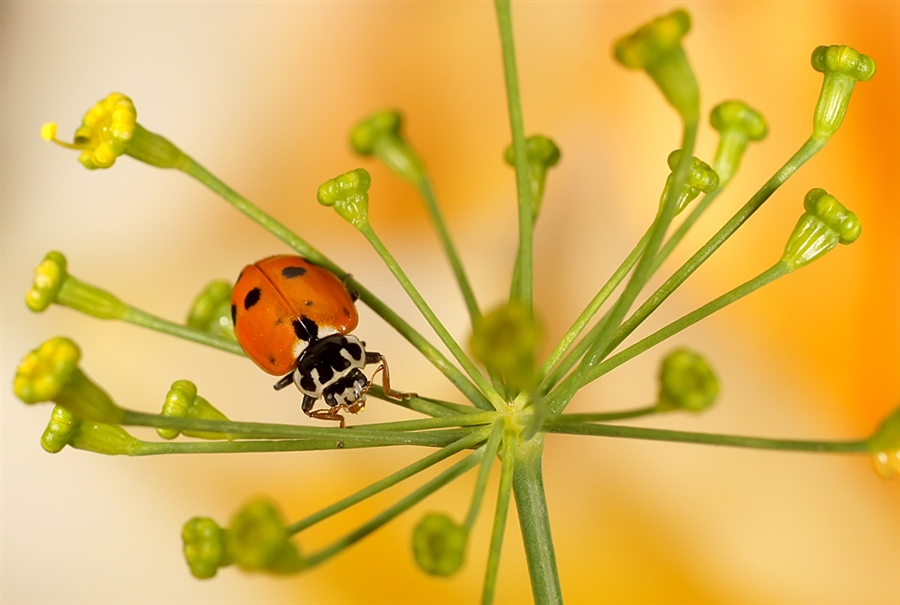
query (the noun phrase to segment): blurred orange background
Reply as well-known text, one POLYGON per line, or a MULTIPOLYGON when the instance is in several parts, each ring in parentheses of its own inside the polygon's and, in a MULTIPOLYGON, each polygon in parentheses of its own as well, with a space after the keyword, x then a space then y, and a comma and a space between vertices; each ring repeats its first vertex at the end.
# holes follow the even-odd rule
MULTIPOLYGON (((231 418, 304 423, 294 397, 270 392, 271 379, 244 360, 120 324, 93 320, 58 307, 34 316, 21 304, 34 267, 51 248, 67 254, 71 272, 150 312, 180 320, 197 291, 211 278, 232 278, 248 262, 286 249, 194 181, 123 158, 112 170, 89 173, 67 152, 39 140, 40 124, 56 120, 65 139, 91 104, 115 90, 133 97, 143 126, 163 135, 347 268, 427 334, 429 330, 361 236, 313 199, 320 182, 360 165, 373 174, 371 221, 442 319, 460 340, 468 337, 462 302, 415 191, 373 162, 352 156, 346 138, 355 121, 384 106, 403 109, 409 138, 424 158, 483 307, 505 296, 515 247, 514 175, 501 159, 509 134, 495 17, 491 3, 2 3, 0 7, 2 138, 2 385, 10 385, 19 358, 51 335, 69 334, 84 348, 83 368, 127 408, 158 410, 171 381, 186 377, 231 418)), ((861 240, 762 290, 587 388, 569 410, 618 410, 653 400, 657 360, 668 347, 689 346, 708 355, 722 380, 722 401, 702 417, 665 417, 646 425, 788 438, 851 439, 865 436, 900 401, 900 2, 717 2, 685 4, 694 22, 685 46, 701 85, 704 112, 726 98, 741 98, 765 114, 771 135, 751 147, 735 180, 662 272, 670 271, 708 238, 806 139, 822 77, 808 66, 811 50, 821 44, 847 44, 875 58, 878 74, 856 88, 844 125, 825 150, 799 172, 657 313, 647 333, 753 276, 776 261, 810 187, 823 187, 860 215, 861 240)), ((408 546, 411 527, 429 509, 464 517, 475 478, 468 476, 317 570, 287 580, 245 575, 229 567, 207 583, 191 579, 180 552, 180 525, 194 515, 212 516, 222 523, 253 494, 270 494, 293 521, 416 459, 419 450, 383 450, 314 454, 118 459, 69 450, 50 457, 38 445, 51 408, 24 406, 2 388, 2 601, 6 603, 469 603, 480 596, 495 481, 459 577, 433 580, 415 569, 408 546)), ((777 453, 573 437, 550 437, 545 458, 545 474, 561 579, 568 602, 687 602, 900 603, 900 482, 878 480, 865 457, 777 453)), ((526 130, 553 136, 564 156, 550 174, 536 239, 536 298, 550 348, 650 223, 667 170, 664 159, 679 142, 679 123, 645 75, 622 70, 609 56, 613 40, 678 5, 663 3, 514 3, 513 12, 526 130)), ((438 373, 365 308, 359 334, 390 358, 395 388, 459 399, 438 373)), ((508 524, 497 602, 527 602, 532 598, 515 517, 508 524)), ((409 489, 401 487, 300 537, 308 552, 377 512, 409 489)), ((403 417, 386 403, 374 402, 357 423, 403 417)), ((704 123, 696 155, 711 161, 716 134, 704 123)))

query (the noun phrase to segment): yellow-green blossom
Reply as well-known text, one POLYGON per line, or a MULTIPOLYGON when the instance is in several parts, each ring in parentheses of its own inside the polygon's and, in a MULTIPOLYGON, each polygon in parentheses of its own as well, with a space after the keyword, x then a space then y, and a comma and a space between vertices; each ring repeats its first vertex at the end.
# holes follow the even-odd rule
POLYGON ((288 574, 300 571, 305 567, 305 563, 298 549, 290 540, 280 513, 272 503, 267 500, 258 500, 248 504, 237 513, 229 526, 227 535, 229 556, 238 566, 247 571, 262 571, 279 574, 288 574))
POLYGON ((368 172, 362 168, 358 168, 327 181, 318 188, 317 197, 319 203, 325 206, 332 206, 341 217, 357 227, 368 223, 368 190, 372 181, 368 172))
POLYGON ((738 169, 741 159, 750 141, 758 141, 764 139, 767 134, 767 125, 762 115, 742 101, 736 100, 730 100, 719 104, 712 111, 710 115, 710 122, 713 128, 720 132, 720 137, 713 165, 722 186, 730 180, 738 169))
POLYGON ((867 441, 867 449, 871 452, 873 465, 877 473, 884 478, 888 478, 900 476, 900 405, 894 411, 885 418, 867 441))
POLYGON ((88 110, 75 134, 73 143, 64 142, 57 139, 57 124, 50 122, 41 127, 41 137, 64 147, 81 151, 79 160, 87 169, 110 168, 119 156, 126 154, 151 165, 163 168, 182 168, 189 163, 189 158, 167 139, 147 130, 137 123, 137 111, 131 99, 120 93, 111 93, 88 110))
POLYGON ((223 280, 216 280, 209 283, 206 287, 196 298, 191 307, 186 323, 190 327, 205 331, 224 338, 235 339, 231 314, 231 304, 232 286, 230 282, 223 280))
POLYGON ((140 441, 132 436, 120 426, 79 419, 63 406, 57 405, 53 409, 49 423, 41 438, 41 445, 48 453, 58 453, 67 445, 73 448, 108 455, 135 455, 142 445, 140 441))
POLYGON ((122 319, 126 314, 129 308, 114 295, 102 289, 84 282, 67 273, 67 258, 60 252, 50 251, 35 269, 33 285, 26 294, 26 304, 32 311, 42 312, 54 303, 74 309, 100 319, 122 319))
MULTIPOLYGON (((719 186, 719 178, 715 171, 707 164, 697 158, 692 157, 687 179, 678 195, 675 213, 679 213, 702 192, 711 193, 719 186)), ((670 153, 666 160, 671 170, 660 198, 660 211, 669 194, 675 179, 675 172, 682 158, 682 151, 678 149, 670 153)))
POLYGON ((719 393, 719 382, 712 369, 703 356, 685 349, 680 349, 667 354, 661 365, 659 377, 659 390, 657 407, 660 411, 679 410, 698 412, 707 408, 714 403, 719 393))
MULTIPOLYGON (((204 398, 197 395, 197 388, 192 382, 185 380, 178 380, 173 383, 166 397, 165 403, 162 409, 161 415, 169 417, 228 421, 227 417, 204 398)), ((157 432, 163 439, 173 439, 182 433, 187 436, 203 439, 229 439, 229 435, 217 432, 181 430, 169 428, 158 428, 157 432)))
POLYGON ((183 552, 193 576, 199 579, 208 579, 214 577, 220 568, 232 564, 227 548, 227 532, 211 519, 207 518, 196 517, 188 521, 183 527, 182 532, 183 552))
POLYGON ((456 573, 464 563, 469 530, 465 526, 456 523, 446 515, 441 513, 429 513, 417 524, 413 532, 412 545, 416 561, 420 568, 427 573, 440 576, 450 576, 456 573))
POLYGON ((830 138, 840 126, 846 113, 853 90, 857 81, 868 81, 875 75, 875 63, 871 58, 847 46, 837 45, 833 46, 819 46, 812 53, 811 62, 814 69, 825 75, 814 115, 814 125, 813 138, 822 139, 830 138))
POLYGON ((817 259, 839 244, 849 244, 855 241, 861 233, 861 225, 856 215, 823 189, 817 188, 809 191, 804 200, 805 213, 800 218, 786 245, 782 260, 791 270, 795 270, 817 259))
POLYGON ((425 170, 420 159, 401 133, 402 117, 397 110, 384 110, 374 114, 358 123, 351 132, 351 145, 358 154, 366 156, 375 154, 392 172, 417 185, 421 184, 426 178, 425 170))
MULTIPOLYGON (((536 220, 540 209, 548 170, 559 162, 561 155, 560 150, 551 138, 541 135, 532 135, 526 139, 525 144, 527 162, 529 167, 529 176, 531 184, 532 202, 532 219, 536 220)), ((515 150, 511 143, 505 150, 504 158, 508 165, 515 167, 515 150)))
POLYGON ((688 33, 691 24, 690 17, 686 11, 679 9, 667 15, 658 18, 638 28, 635 32, 618 40, 614 46, 614 56, 624 66, 634 69, 643 69, 657 84, 670 104, 679 112, 685 121, 697 120, 699 108, 699 88, 681 43, 682 38, 688 33))
POLYGON ((13 386, 16 396, 24 402, 29 404, 52 401, 65 408, 80 419, 115 424, 121 419, 124 411, 113 402, 109 395, 84 374, 78 365, 82 353, 73 341, 64 337, 55 337, 45 342, 26 356, 18 366, 13 386))

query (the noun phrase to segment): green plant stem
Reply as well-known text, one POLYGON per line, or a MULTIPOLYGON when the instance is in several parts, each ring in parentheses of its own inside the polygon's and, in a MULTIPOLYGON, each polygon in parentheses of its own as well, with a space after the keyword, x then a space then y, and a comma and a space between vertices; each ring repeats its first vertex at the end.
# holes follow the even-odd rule
MULTIPOLYGON (((374 424, 358 425, 368 431, 411 431, 430 430, 438 428, 470 426, 491 424, 498 416, 498 412, 486 411, 481 413, 471 414, 459 414, 421 419, 397 421, 374 424)), ((353 427, 349 427, 345 430, 357 430, 353 427)))
POLYGON ((479 512, 490 476, 490 472, 500 444, 504 429, 504 422, 498 419, 492 427, 491 433, 486 445, 485 456, 480 466, 472 499, 469 510, 464 523, 467 529, 471 532, 479 512))
POLYGON ((404 399, 396 399, 385 395, 383 389, 380 385, 371 384, 367 394, 389 403, 423 414, 435 417, 477 414, 484 413, 482 409, 469 405, 457 404, 452 402, 423 397, 418 395, 404 399))
POLYGON ((231 353, 243 356, 244 352, 236 341, 216 336, 208 332, 166 320, 150 314, 134 307, 128 306, 125 314, 121 319, 126 322, 139 326, 219 349, 231 353))
POLYGON ((481 601, 483 605, 488 605, 493 602, 494 597, 503 541, 508 514, 516 459, 515 457, 517 437, 514 431, 506 429, 504 435, 502 453, 502 467, 493 526, 481 601))
POLYGON ((562 356, 569 352, 573 344, 600 308, 619 285, 644 252, 650 237, 649 228, 629 254, 603 286, 576 320, 563 338, 539 370, 537 374, 537 381, 542 384, 539 390, 545 393, 557 383, 561 376, 565 375, 583 354, 592 339, 589 335, 584 341, 584 348, 574 357, 570 355, 561 363, 562 356))
POLYGON ((475 384, 488 399, 496 411, 502 411, 507 408, 506 404, 445 327, 409 279, 399 264, 372 228, 367 221, 357 225, 358 229, 384 261, 420 312, 438 336, 475 384))
POLYGON ((669 190, 650 228, 648 242, 624 290, 610 311, 608 317, 604 318, 603 327, 588 349, 578 368, 589 367, 598 362, 606 355, 609 343, 630 308, 651 277, 655 266, 654 260, 665 236, 667 230, 675 215, 678 195, 687 179, 691 161, 698 125, 695 119, 691 122, 685 122, 681 148, 683 152, 674 173, 673 185, 669 190))
POLYGON ((544 427, 547 432, 612 437, 735 447, 756 449, 826 453, 868 453, 866 440, 840 441, 821 441, 774 439, 733 435, 714 434, 625 426, 588 423, 584 424, 558 423, 553 417, 545 422, 544 427))
POLYGON ((512 297, 519 300, 531 311, 533 304, 533 230, 534 226, 533 207, 531 196, 530 171, 527 161, 523 117, 518 79, 509 0, 494 0, 500 36, 512 142, 515 155, 515 167, 517 191, 519 226, 519 245, 513 280, 512 297))
POLYGON ((293 535, 378 493, 398 483, 461 451, 471 448, 485 439, 488 431, 477 431, 447 446, 360 490, 298 521, 287 528, 288 534, 293 535))
POLYGON ((557 568, 556 560, 542 475, 542 457, 545 434, 541 433, 528 441, 520 441, 517 445, 515 454, 516 462, 513 477, 513 487, 532 589, 534 603, 538 605, 562 603, 562 591, 557 568))
POLYGON ((447 227, 429 179, 427 177, 418 183, 418 188, 443 246, 463 296, 473 326, 480 320, 481 314, 474 293, 447 227))
POLYGON ((428 496, 479 464, 484 454, 484 445, 473 453, 449 468, 436 477, 412 492, 350 533, 306 558, 307 568, 311 568, 326 561, 331 557, 378 529, 428 496))
POLYGON ((791 269, 785 264, 780 262, 761 274, 680 318, 625 349, 619 353, 590 368, 580 367, 563 381, 559 386, 559 395, 555 391, 551 395, 554 399, 550 409, 555 409, 557 396, 565 398, 570 393, 574 393, 585 385, 686 328, 780 277, 789 273, 791 269))
POLYGON ((472 432, 473 428, 443 429, 411 432, 399 431, 369 430, 361 426, 343 429, 332 427, 325 428, 249 422, 239 422, 165 416, 135 412, 126 409, 119 424, 125 426, 147 426, 155 428, 166 428, 184 431, 222 433, 238 439, 298 439, 317 440, 331 443, 331 447, 349 447, 353 444, 370 445, 418 445, 434 447, 443 447, 454 440, 464 437, 472 432))
POLYGON ((690 229, 717 197, 722 190, 723 184, 720 184, 719 188, 703 197, 694 207, 688 215, 676 229, 659 251, 654 262, 654 272, 659 268, 664 261, 668 258, 675 247, 679 244, 690 229))
POLYGON ((631 419, 660 413, 655 403, 645 407, 613 412, 590 413, 568 414, 562 414, 555 416, 553 422, 556 424, 602 422, 631 419))
MULTIPOLYGON (((585 359, 579 369, 584 369, 593 376, 597 372, 590 372, 590 366, 597 364, 604 358, 629 335, 657 308, 707 259, 772 196, 775 191, 807 161, 825 146, 827 141, 810 138, 800 148, 751 198, 743 207, 659 288, 625 321, 603 348, 589 360, 585 359)), ((562 390, 563 384, 574 376, 574 372, 554 390, 556 394, 551 410, 555 412, 561 412, 577 391, 577 388, 562 390)))
POLYGON ((177 454, 227 454, 264 453, 366 448, 395 445, 388 442, 379 443, 363 441, 359 441, 308 439, 267 439, 263 440, 175 442, 141 442, 127 455, 132 456, 143 456, 177 454))
POLYGON ((435 347, 402 318, 371 292, 342 269, 289 229, 232 189, 191 158, 181 169, 220 196, 237 209, 284 242, 302 256, 317 264, 326 268, 345 280, 349 288, 358 292, 361 300, 405 338, 416 348, 455 385, 458 390, 474 404, 485 409, 490 409, 489 403, 483 394, 435 347))

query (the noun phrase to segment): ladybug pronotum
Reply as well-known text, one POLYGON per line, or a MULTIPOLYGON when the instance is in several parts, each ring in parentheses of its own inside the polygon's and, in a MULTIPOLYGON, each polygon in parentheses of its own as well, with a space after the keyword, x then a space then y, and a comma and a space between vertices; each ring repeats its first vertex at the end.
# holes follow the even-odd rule
POLYGON ((354 414, 363 410, 371 380, 362 372, 366 365, 379 363, 376 373, 382 370, 384 392, 387 396, 402 399, 413 395, 391 391, 387 364, 383 354, 366 351, 364 343, 351 334, 358 324, 358 314, 354 303, 357 297, 333 273, 298 256, 282 255, 266 258, 244 268, 233 289, 231 310, 236 338, 247 355, 262 369, 270 374, 284 376, 274 384, 276 391, 294 383, 303 395, 302 411, 313 418, 339 421, 344 428, 343 411, 354 414), (314 404, 323 398, 328 408, 313 410, 314 404))

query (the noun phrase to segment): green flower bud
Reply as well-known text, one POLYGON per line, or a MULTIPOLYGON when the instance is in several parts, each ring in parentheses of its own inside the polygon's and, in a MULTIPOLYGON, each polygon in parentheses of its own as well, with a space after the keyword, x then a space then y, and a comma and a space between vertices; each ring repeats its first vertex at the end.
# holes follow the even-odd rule
POLYGON ((48 401, 52 401, 65 408, 81 419, 116 424, 124 413, 101 388, 91 381, 78 366, 81 355, 79 348, 72 340, 64 337, 56 337, 45 342, 25 357, 18 367, 13 386, 16 396, 24 402, 30 404, 48 401))
POLYGON ((403 178, 417 185, 425 180, 426 174, 421 161, 401 134, 402 116, 395 110, 382 110, 358 123, 351 132, 351 145, 355 152, 364 156, 375 155, 392 171, 403 178))
POLYGON ((488 312, 476 326, 469 342, 469 348, 474 358, 501 377, 511 390, 519 391, 528 387, 533 375, 533 354, 540 342, 541 332, 530 309, 520 301, 514 299, 488 312))
POLYGON ((837 130, 843 121, 856 81, 869 81, 875 75, 875 63, 871 58, 847 46, 819 46, 813 51, 811 61, 813 69, 824 74, 824 79, 814 115, 813 139, 829 139, 837 130))
POLYGON ((235 340, 231 310, 231 302, 232 286, 230 282, 223 280, 217 280, 209 283, 206 287, 196 298, 191 307, 186 323, 190 327, 232 340, 235 340))
POLYGON ((41 438, 41 445, 48 453, 59 453, 66 445, 78 449, 106 455, 133 455, 143 444, 117 425, 94 422, 79 419, 64 407, 58 405, 53 408, 50 421, 41 438))
MULTIPOLYGON (((677 199, 675 214, 679 213, 702 192, 709 193, 715 190, 719 183, 719 178, 715 171, 706 163, 696 158, 692 158, 687 179, 677 199)), ((660 211, 674 183, 676 171, 682 156, 681 149, 671 152, 666 160, 671 171, 667 179, 660 201, 660 211)))
POLYGON ((366 170, 359 168, 348 172, 324 183, 318 188, 317 197, 319 203, 325 206, 333 206, 339 215, 357 228, 368 223, 367 211, 368 207, 368 192, 371 182, 371 177, 366 170))
POLYGON ((192 575, 199 579, 208 579, 215 576, 219 568, 228 566, 232 562, 229 556, 226 545, 226 531, 221 528, 210 518, 195 517, 184 524, 182 532, 183 551, 192 575))
POLYGON ((749 141, 758 141, 764 139, 767 134, 767 125, 762 115, 740 100, 730 100, 717 105, 710 114, 710 124, 721 134, 714 162, 715 171, 719 176, 721 186, 727 183, 736 172, 749 141))
POLYGON ((446 515, 439 513, 429 513, 417 524, 413 532, 412 544, 416 562, 422 570, 429 574, 448 577, 456 573, 464 563, 469 530, 463 525, 458 525, 446 515))
POLYGON ((68 148, 82 151, 79 160, 87 169, 110 168, 121 155, 126 154, 151 165, 163 168, 182 167, 189 162, 189 158, 165 138, 148 131, 136 122, 136 109, 131 99, 120 93, 112 93, 94 105, 85 115, 81 125, 76 131, 73 144, 56 139, 57 127, 56 123, 47 123, 42 126, 41 133, 42 138, 68 148))
MULTIPOLYGON (((172 384, 161 412, 162 416, 170 417, 203 419, 227 421, 229 419, 205 399, 197 395, 197 388, 192 382, 185 380, 178 380, 172 384)), ((186 436, 209 440, 220 439, 230 439, 229 435, 217 432, 199 431, 188 431, 183 431, 186 436)), ((157 428, 158 434, 165 439, 173 439, 182 433, 179 429, 168 428, 157 428)))
POLYGON ((805 213, 800 218, 786 245, 782 259, 791 270, 795 270, 817 259, 839 244, 849 244, 855 241, 861 233, 861 225, 855 214, 822 189, 818 188, 809 191, 804 200, 805 213))
POLYGON ((660 411, 681 410, 699 412, 711 406, 715 401, 719 393, 718 379, 703 356, 685 349, 680 349, 672 352, 665 357, 661 365, 659 377, 659 391, 657 407, 660 411))
POLYGON ((893 477, 900 476, 900 407, 898 407, 884 419, 876 430, 867 441, 867 448, 872 454, 872 461, 878 475, 886 479, 893 477))
POLYGON ((670 104, 677 110, 684 120, 690 122, 697 118, 699 111, 699 91, 697 83, 681 44, 682 39, 690 29, 690 17, 686 11, 679 9, 665 16, 657 18, 639 28, 633 33, 618 40, 614 46, 614 57, 627 68, 642 69, 655 81, 670 104))
MULTIPOLYGON (((535 221, 540 209, 548 170, 559 162, 561 155, 559 149, 552 139, 541 135, 532 135, 526 139, 525 147, 531 185, 532 201, 532 216, 535 221)), ((508 165, 515 167, 515 150, 512 144, 505 149, 504 158, 508 165)))
POLYGON ((280 574, 294 573, 303 570, 305 563, 297 548, 290 540, 280 514, 273 504, 265 500, 257 500, 249 504, 239 511, 232 521, 228 531, 228 552, 232 560, 243 569, 249 571, 265 571, 280 574))
POLYGON ((53 303, 68 307, 100 319, 120 319, 127 313, 128 307, 112 294, 106 291, 81 281, 67 273, 67 259, 61 252, 51 251, 35 269, 34 283, 26 295, 26 304, 32 311, 41 312, 53 303))

